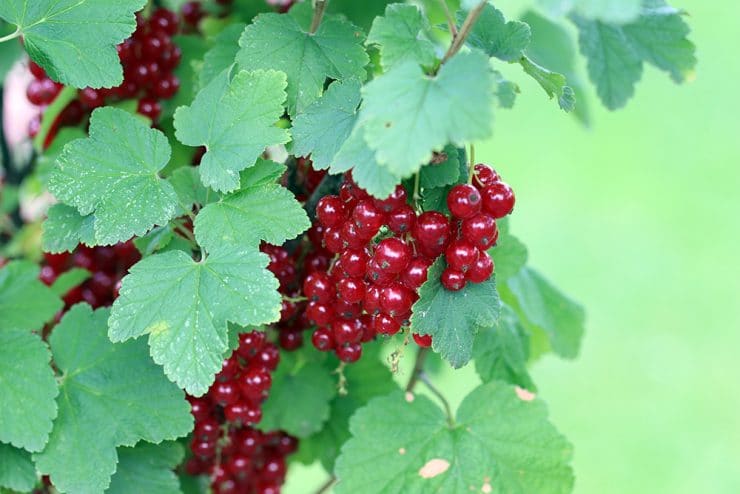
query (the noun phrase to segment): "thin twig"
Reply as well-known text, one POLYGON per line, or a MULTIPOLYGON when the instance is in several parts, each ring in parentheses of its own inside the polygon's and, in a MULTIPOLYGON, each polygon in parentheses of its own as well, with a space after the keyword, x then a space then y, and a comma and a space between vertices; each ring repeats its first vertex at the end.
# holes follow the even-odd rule
POLYGON ((429 350, 428 348, 419 348, 416 357, 415 364, 408 382, 406 386, 406 392, 412 392, 420 377, 423 371, 423 368, 427 354, 428 354, 429 350))
POLYGON ((312 34, 316 32, 320 25, 326 8, 329 0, 315 0, 314 13, 311 24, 309 32, 312 34))
POLYGON ((332 487, 335 483, 337 479, 333 476, 331 476, 326 482, 319 487, 315 494, 324 494, 328 492, 332 487))
POLYGON ((451 408, 448 401, 444 396, 432 383, 428 376, 422 370, 419 374, 419 380, 423 382, 432 393, 439 399, 443 406, 445 410, 449 426, 452 428, 455 426, 454 419, 451 408))
POLYGON ((449 29, 453 39, 457 37, 458 33, 457 27, 455 21, 447 4, 446 0, 439 0, 440 4, 441 4, 445 14, 447 21, 449 29))
POLYGON ((457 36, 453 38, 453 41, 444 56, 441 63, 443 64, 455 55, 461 49, 475 24, 487 4, 487 0, 483 0, 469 12, 457 36))
POLYGON ((0 37, 0 43, 12 40, 21 36, 22 32, 19 28, 17 30, 12 33, 2 37, 0 37))
POLYGON ((475 146, 471 142, 470 146, 470 150, 468 168, 469 177, 468 178, 468 184, 472 184, 475 173, 475 146))

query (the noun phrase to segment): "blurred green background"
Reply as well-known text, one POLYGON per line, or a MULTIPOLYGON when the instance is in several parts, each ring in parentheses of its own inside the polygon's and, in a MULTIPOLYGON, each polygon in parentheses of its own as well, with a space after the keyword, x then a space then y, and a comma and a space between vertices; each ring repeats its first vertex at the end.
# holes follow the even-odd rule
MULTIPOLYGON (((586 307, 587 331, 580 357, 571 363, 547 356, 532 369, 542 397, 548 402, 552 420, 575 445, 576 494, 740 493, 740 218, 740 29, 740 3, 729 0, 674 0, 671 5, 688 10, 700 61, 694 83, 675 87, 664 74, 649 67, 627 108, 611 114, 592 101, 593 125, 588 130, 557 109, 534 83, 517 74, 522 91, 513 111, 498 111, 495 137, 477 150, 481 159, 493 164, 515 188, 518 201, 511 228, 530 248, 530 263, 586 307)), ((298 469, 292 476, 290 493, 309 493, 309 479, 323 478, 317 471, 298 469)), ((471 368, 444 379, 458 387, 458 399, 477 383, 471 368)), ((511 17, 519 11, 520 2, 506 0, 496 4, 511 17)))

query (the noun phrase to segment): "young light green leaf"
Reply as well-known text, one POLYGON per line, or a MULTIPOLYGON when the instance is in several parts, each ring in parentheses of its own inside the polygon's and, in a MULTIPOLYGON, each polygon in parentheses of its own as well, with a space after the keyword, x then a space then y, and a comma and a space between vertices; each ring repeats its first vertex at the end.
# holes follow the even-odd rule
POLYGON ((524 55, 519 61, 525 72, 537 81, 550 98, 557 97, 559 106, 563 110, 567 112, 574 111, 576 102, 574 90, 567 84, 565 76, 559 73, 551 71, 538 65, 524 55))
POLYGON ((454 427, 449 425, 440 408, 425 396, 405 397, 401 391, 375 399, 355 414, 350 423, 352 437, 342 448, 335 470, 339 481, 335 488, 336 494, 364 493, 374 494, 438 492, 448 494, 467 494, 474 492, 545 494, 568 494, 573 488, 573 473, 570 467, 571 446, 548 421, 545 405, 530 394, 499 382, 493 382, 476 388, 464 399, 457 412, 454 427))
POLYGON ((287 73, 287 109, 291 117, 303 112, 307 107, 321 96, 326 79, 341 80, 351 78, 362 80, 366 77, 365 66, 370 61, 362 45, 364 38, 362 32, 350 23, 332 15, 326 15, 317 31, 312 34, 305 31, 293 16, 269 13, 257 16, 245 30, 239 42, 241 48, 237 55, 236 60, 240 67, 247 70, 260 69, 276 69, 287 73))
POLYGON ((287 170, 287 165, 269 160, 259 158, 255 166, 242 171, 240 175, 240 188, 244 189, 257 186, 272 184, 278 182, 287 170))
POLYGON ((396 186, 401 182, 401 178, 395 175, 388 169, 379 165, 376 159, 376 153, 368 145, 364 138, 365 130, 361 125, 356 125, 349 137, 344 143, 334 158, 330 173, 342 173, 351 169, 354 181, 371 195, 378 198, 386 198, 393 192, 396 186))
POLYGON ((483 139, 491 136, 494 81, 487 57, 477 50, 458 54, 443 65, 436 76, 428 77, 416 63, 406 62, 395 66, 385 74, 375 79, 363 88, 364 101, 360 115, 360 121, 365 127, 365 138, 370 148, 375 150, 377 162, 396 175, 404 178, 413 175, 424 164, 431 160, 434 151, 441 151, 449 142, 461 146, 472 140, 483 139))
POLYGON ((178 478, 173 470, 180 464, 184 456, 184 450, 181 444, 174 442, 167 442, 157 445, 141 442, 134 447, 121 447, 117 449, 119 462, 115 473, 111 479, 110 487, 106 490, 106 494, 128 494, 133 492, 151 494, 181 494, 178 478))
POLYGON ((8 329, 0 331, 0 404, 0 441, 8 442, 17 447, 33 451, 42 450, 52 429, 52 421, 58 411, 54 400, 58 393, 57 384, 50 364, 51 356, 47 346, 37 335, 25 331, 8 329))
MULTIPOLYGON (((481 14, 470 33, 466 41, 468 45, 482 50, 490 56, 509 62, 517 61, 523 54, 530 41, 531 33, 529 26, 525 22, 515 21, 506 21, 503 13, 488 2, 483 9, 481 14)), ((468 12, 460 11, 457 15, 458 24, 462 25, 468 12)))
POLYGON ((527 367, 529 356, 529 335, 522 326, 516 313, 509 306, 503 306, 501 316, 496 326, 479 332, 475 342, 474 352, 475 366, 476 371, 483 382, 498 380, 517 385, 534 392, 536 388, 529 374, 527 367))
POLYGON ((53 318, 56 313, 63 307, 62 301, 45 285, 38 279, 40 271, 38 265, 25 261, 13 261, 0 269, 0 331, 12 329, 29 330, 39 329, 43 324, 53 318))
POLYGON ((305 211, 292 192, 276 183, 260 186, 247 188, 208 205, 200 211, 195 221, 195 234, 199 244, 209 252, 223 246, 258 246, 262 240, 275 245, 282 245, 286 240, 294 238, 309 228, 311 224, 305 211))
POLYGON ((108 107, 95 110, 90 120, 90 138, 70 142, 65 148, 49 178, 49 188, 56 197, 66 204, 75 207, 82 216, 94 214, 95 243, 101 245, 110 245, 145 233, 154 226, 167 223, 176 213, 177 197, 171 185, 159 176, 159 171, 165 167, 170 157, 170 147, 166 137, 162 132, 150 128, 142 121, 125 111, 108 107))
POLYGON ((274 125, 282 114, 286 83, 285 74, 273 70, 252 72, 240 71, 230 81, 225 73, 217 77, 199 92, 193 104, 188 107, 180 107, 175 114, 176 135, 179 141, 190 146, 205 146, 207 150, 199 167, 203 184, 221 192, 229 192, 239 188, 239 171, 254 165, 267 146, 289 142, 289 132, 274 125))
POLYGON ((192 429, 193 421, 184 393, 164 376, 148 355, 145 341, 112 344, 106 336, 109 309, 99 309, 93 312, 87 304, 78 304, 69 311, 52 333, 50 340, 54 361, 61 374, 59 411, 48 443, 43 451, 33 456, 39 472, 49 475, 56 488, 63 492, 85 493, 102 492, 109 484, 118 460, 116 446, 132 446, 141 440, 157 443, 185 435, 192 429))
POLYGON ((71 252, 81 243, 90 246, 95 245, 95 233, 94 229, 95 219, 94 213, 83 216, 73 207, 65 204, 55 204, 48 210, 47 217, 43 224, 42 243, 44 251, 52 253, 71 252))
POLYGON ((526 324, 530 324, 543 331, 548 335, 553 350, 563 358, 576 358, 584 332, 585 315, 582 307, 563 294, 538 273, 530 268, 525 267, 507 281, 507 286, 515 297, 517 303, 514 308, 519 310, 526 324))
POLYGON ((336 393, 336 382, 320 363, 312 362, 307 363, 289 368, 284 361, 273 377, 273 384, 269 392, 268 398, 262 405, 263 418, 259 424, 259 428, 267 431, 279 429, 299 438, 304 438, 319 431, 330 416, 330 404, 336 393), (294 406, 299 402, 301 406, 294 406))
POLYGON ((243 32, 246 25, 242 23, 235 23, 228 26, 216 36, 213 46, 205 55, 203 61, 203 65, 200 72, 200 87, 202 88, 206 86, 225 70, 232 66, 235 62, 236 56, 239 50, 239 40, 243 32))
POLYGON ((306 156, 311 155, 312 166, 316 169, 326 169, 332 164, 335 156, 350 135, 355 124, 357 116, 357 109, 361 101, 360 88, 360 81, 354 80, 336 81, 332 83, 322 97, 307 107, 305 111, 297 115, 293 120, 293 154, 297 156, 306 156))
POLYGON ((399 3, 387 5, 384 16, 375 17, 367 39, 367 44, 377 44, 380 49, 382 66, 386 70, 399 63, 411 61, 421 65, 430 66, 434 64, 436 60, 435 48, 424 32, 426 28, 426 19, 417 6, 399 3))
POLYGON ((413 332, 421 334, 430 334, 433 338, 433 350, 438 353, 455 368, 463 367, 472 357, 474 339, 479 330, 493 327, 497 322, 500 310, 500 301, 493 278, 479 284, 470 283, 461 291, 450 291, 445 289, 440 282, 440 276, 445 267, 444 261, 440 258, 429 268, 428 281, 423 284, 419 291, 419 299, 413 306, 410 327, 413 332))
POLYGON ((642 4, 641 0, 575 0, 575 11, 582 16, 588 18, 605 22, 618 24, 633 21, 639 16, 642 4))
POLYGON ((65 295, 71 289, 78 286, 91 277, 91 273, 86 269, 76 267, 64 272, 58 276, 51 286, 52 291, 58 296, 61 297, 65 295))
POLYGON ((30 453, 21 449, 16 448, 8 444, 0 443, 0 491, 4 492, 2 488, 20 492, 30 492, 37 482, 37 477, 35 468, 31 460, 30 453))
POLYGON ((509 109, 513 108, 517 96, 520 92, 520 89, 518 85, 504 78, 500 72, 494 70, 494 76, 496 80, 497 86, 495 93, 498 99, 498 103, 499 107, 509 109))
POLYGON ((516 237, 504 231, 500 231, 499 238, 495 247, 490 249, 489 253, 493 259, 495 264, 495 272, 498 283, 504 282, 520 271, 526 263, 528 256, 528 252, 526 246, 516 237))
POLYGON ((642 75, 643 63, 647 62, 669 73, 674 81, 678 83, 685 82, 693 77, 696 60, 694 44, 687 39, 690 29, 682 18, 682 12, 668 6, 661 0, 648 0, 637 19, 625 25, 615 25, 586 19, 575 14, 571 17, 580 30, 579 40, 581 51, 588 60, 588 69, 591 80, 596 85, 599 96, 604 104, 611 110, 622 107, 634 93, 634 87, 642 75))
POLYGON ((118 342, 148 334, 151 354, 155 362, 164 366, 165 373, 189 393, 198 396, 206 392, 222 365, 223 355, 227 348, 227 323, 231 321, 243 326, 263 324, 278 321, 281 304, 277 280, 266 268, 269 258, 255 249, 226 248, 212 251, 204 261, 196 262, 181 250, 152 255, 134 266, 123 280, 119 298, 114 303, 109 323, 109 335, 112 341, 118 342))
POLYGON ((23 36, 24 45, 31 58, 45 69, 46 73, 54 80, 80 88, 88 86, 97 88, 117 86, 123 79, 123 73, 115 46, 130 36, 136 26, 134 13, 144 7, 146 0, 103 0, 95 2, 86 1, 32 0, 4 0, 0 5, 0 17, 15 25, 23 36))

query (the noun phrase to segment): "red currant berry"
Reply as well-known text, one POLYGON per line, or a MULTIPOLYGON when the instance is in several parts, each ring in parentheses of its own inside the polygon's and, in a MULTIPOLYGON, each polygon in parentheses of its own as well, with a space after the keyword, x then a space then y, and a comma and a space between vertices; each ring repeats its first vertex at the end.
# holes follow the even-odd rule
POLYGON ((480 212, 482 205, 482 200, 480 192, 473 186, 469 184, 460 184, 453 187, 448 194, 447 199, 447 204, 450 211, 453 216, 460 219, 470 218, 480 212))
POLYGON ((271 371, 276 369, 280 359, 280 355, 279 350, 275 345, 268 343, 255 356, 254 361, 260 365, 271 371))
POLYGON ((29 67, 30 71, 34 78, 39 79, 44 79, 48 77, 45 71, 42 67, 31 60, 29 63, 29 67))
POLYGON ((83 88, 79 93, 79 98, 81 102, 87 109, 92 110, 99 107, 103 106, 105 102, 102 92, 98 90, 91 88, 83 88))
POLYGON ((495 221, 489 214, 482 213, 467 219, 462 222, 461 229, 462 237, 469 242, 481 250, 486 250, 492 247, 496 242, 498 238, 498 229, 495 221))
POLYGON ((366 288, 365 284, 362 280, 355 278, 341 278, 337 284, 337 294, 340 299, 351 304, 355 304, 360 302, 364 299, 366 288))
POLYGON ((373 317, 372 324, 373 329, 377 334, 392 335, 396 334, 400 331, 401 327, 400 323, 390 316, 386 314, 379 314, 373 317))
POLYGON ((313 332, 312 339, 312 343, 315 348, 320 351, 328 351, 333 349, 335 344, 332 331, 326 327, 322 327, 313 332))
POLYGON ((369 314, 374 315, 380 311, 380 302, 382 290, 379 286, 371 286, 367 288, 363 302, 363 307, 365 311, 369 314))
POLYGON ((412 252, 410 247, 403 241, 397 238, 390 237, 383 240, 376 246, 373 260, 381 269, 394 274, 399 273, 407 267, 412 257, 412 252))
POLYGON ((171 99, 176 94, 180 87, 180 81, 177 76, 170 74, 160 79, 153 85, 153 94, 160 99, 171 99))
POLYGON ((191 26, 195 27, 199 22, 205 14, 202 10, 200 2, 196 1, 191 1, 184 4, 181 9, 182 16, 184 21, 191 26))
POLYGON ((341 252, 340 259, 341 265, 345 273, 350 277, 361 278, 366 274, 367 264, 370 259, 369 255, 362 249, 351 249, 341 252))
POLYGON ((352 319, 357 318, 361 314, 362 310, 359 304, 353 304, 343 300, 340 300, 335 304, 334 309, 337 317, 345 319, 352 319))
POLYGON ((216 442, 200 441, 196 441, 194 440, 191 444, 191 450, 196 457, 203 458, 211 458, 215 456, 216 450, 216 442))
POLYGON ((416 220, 416 214, 410 206, 404 204, 400 207, 392 211, 388 214, 387 221, 388 228, 395 233, 399 235, 411 231, 416 220))
POLYGON ((166 71, 171 71, 178 67, 181 61, 182 57, 182 52, 181 48, 173 44, 168 50, 163 51, 160 55, 159 60, 161 68, 166 71))
POLYGON ((344 346, 338 347, 335 351, 335 353, 339 359, 343 362, 348 363, 353 363, 360 359, 362 352, 362 347, 360 343, 351 343, 344 346))
POLYGON ((423 348, 427 348, 431 347, 432 343, 432 336, 427 334, 428 335, 421 335, 413 332, 412 336, 414 340, 418 346, 423 348))
POLYGON ((156 100, 149 98, 144 98, 138 101, 137 113, 138 113, 148 118, 154 122, 158 120, 162 110, 161 104, 156 100))
POLYGON ((411 308, 416 298, 416 293, 405 286, 397 282, 383 288, 381 295, 381 308, 383 312, 391 316, 401 316, 407 313, 411 308))
POLYGON ((450 268, 446 268, 443 272, 440 279, 442 284, 444 288, 450 291, 458 291, 465 287, 466 282, 465 278, 465 274, 461 272, 450 268))
POLYGON ((324 326, 330 323, 336 315, 333 308, 328 305, 321 304, 317 302, 310 302, 307 307, 305 314, 309 321, 316 325, 324 326))
POLYGON ((201 422, 205 421, 210 418, 211 412, 211 406, 209 402, 206 398, 189 398, 191 408, 191 412, 196 422, 201 422))
POLYGON ((500 177, 497 172, 490 167, 484 164, 476 164, 474 168, 474 185, 480 189, 499 181, 500 177))
POLYGON ((413 229, 413 235, 417 242, 422 253, 428 257, 433 258, 442 253, 450 238, 450 224, 448 218, 439 212, 433 211, 423 212, 418 218, 413 229))
POLYGON ((221 371, 217 374, 217 380, 224 382, 229 381, 235 377, 239 371, 239 363, 236 355, 232 355, 232 357, 224 360, 221 371))
POLYGON ((384 216, 373 204, 372 200, 361 200, 355 207, 352 213, 352 218, 358 231, 363 238, 369 239, 376 235, 384 222, 384 216))
POLYGON ((366 278, 372 283, 377 286, 385 286, 392 282, 396 278, 395 274, 391 273, 382 267, 373 259, 368 262, 366 278))
POLYGON ((343 201, 338 196, 330 195, 321 198, 316 207, 316 215, 319 223, 325 227, 333 227, 340 226, 345 220, 347 216, 343 201))
POLYGON ((344 248, 359 249, 365 246, 365 245, 372 236, 367 236, 367 231, 362 231, 351 221, 346 221, 341 228, 341 237, 343 242, 346 247, 344 248))
POLYGON ((210 418, 197 423, 194 428, 193 435, 193 440, 201 442, 216 442, 220 436, 221 432, 219 422, 210 418))
POLYGON ((226 470, 232 475, 240 479, 244 479, 251 474, 253 464, 250 456, 242 455, 234 455, 225 464, 226 470))
POLYGON ((250 332, 239 334, 239 345, 236 351, 238 355, 247 360, 252 358, 263 346, 265 344, 266 338, 265 333, 258 331, 252 331, 250 332))
POLYGON ((258 452, 264 441, 263 434, 257 430, 249 428, 240 431, 236 437, 235 442, 237 451, 244 455, 251 456, 258 452))
POLYGON ((429 260, 419 257, 417 257, 411 261, 404 271, 399 275, 399 281, 407 287, 413 290, 417 289, 427 280, 428 270, 431 264, 429 260))
POLYGON ((488 186, 482 190, 484 210, 497 219, 502 218, 511 213, 515 204, 515 196, 511 187, 507 184, 503 182, 497 182, 488 186))
POLYGON ((153 30, 159 30, 171 36, 177 34, 178 30, 179 21, 176 13, 168 9, 160 8, 155 11, 149 19, 149 23, 153 30))
POLYGON ((325 304, 331 302, 335 297, 335 291, 330 278, 326 273, 317 272, 309 275, 305 278, 303 285, 303 290, 304 294, 309 300, 325 304))
POLYGON ((253 401, 258 401, 269 389, 272 382, 270 372, 266 369, 262 367, 254 367, 247 370, 239 379, 240 389, 243 395, 253 401))
POLYGON ((43 79, 32 80, 27 87, 26 94, 28 101, 33 104, 38 106, 51 104, 62 89, 62 85, 55 82, 50 79, 47 78, 43 79))
POLYGON ((345 246, 344 241, 342 235, 341 227, 327 227, 324 233, 323 240, 323 245, 329 252, 333 254, 337 254, 345 250, 345 246))
POLYGON ((474 283, 481 283, 487 280, 492 276, 495 267, 493 261, 488 253, 483 250, 480 254, 478 259, 466 274, 467 280, 468 280, 474 283))
POLYGON ((209 392, 210 397, 217 403, 222 406, 233 404, 237 402, 239 398, 239 394, 235 385, 230 382, 220 382, 216 381, 209 392))
POLYGON ((468 271, 477 260, 480 252, 473 244, 464 240, 457 240, 450 243, 445 252, 445 256, 448 266, 455 271, 464 272, 468 271))
POLYGON ((302 331, 298 330, 294 330, 283 330, 279 332, 278 339, 280 345, 284 350, 289 351, 294 351, 302 347, 303 343, 303 335, 302 331))
POLYGON ((337 346, 339 346, 350 343, 359 343, 362 338, 362 325, 356 320, 338 320, 333 322, 331 328, 333 338, 337 346))
POLYGON ((405 189, 402 185, 397 185, 393 193, 385 199, 374 199, 374 204, 378 210, 379 210, 383 213, 389 213, 398 209, 405 205, 407 201, 407 193, 405 189))

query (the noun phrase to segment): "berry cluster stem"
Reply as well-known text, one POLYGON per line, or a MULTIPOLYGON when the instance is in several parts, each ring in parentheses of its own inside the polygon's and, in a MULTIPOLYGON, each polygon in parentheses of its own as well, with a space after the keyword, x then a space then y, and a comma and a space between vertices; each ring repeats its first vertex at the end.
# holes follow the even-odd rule
POLYGON ((406 392, 413 392, 414 389, 423 371, 424 364, 427 356, 429 352, 429 348, 419 348, 416 357, 414 367, 408 382, 405 388, 406 392))
POLYGON ((315 0, 314 5, 314 13, 309 31, 312 35, 316 32, 320 25, 326 9, 329 0, 315 0))
POLYGON ((444 56, 441 63, 443 64, 453 57, 461 49, 465 42, 473 27, 482 13, 487 4, 487 0, 482 0, 468 14, 461 27, 458 34, 454 36, 451 44, 444 56))
POLYGON ((472 184, 475 172, 475 146, 471 142, 470 147, 469 157, 468 170, 468 184, 472 184))
POLYGON ((427 375, 422 370, 419 374, 418 379, 423 382, 432 393, 437 397, 444 407, 449 427, 454 429, 455 425, 454 419, 450 405, 446 398, 444 396, 433 384, 427 375))

